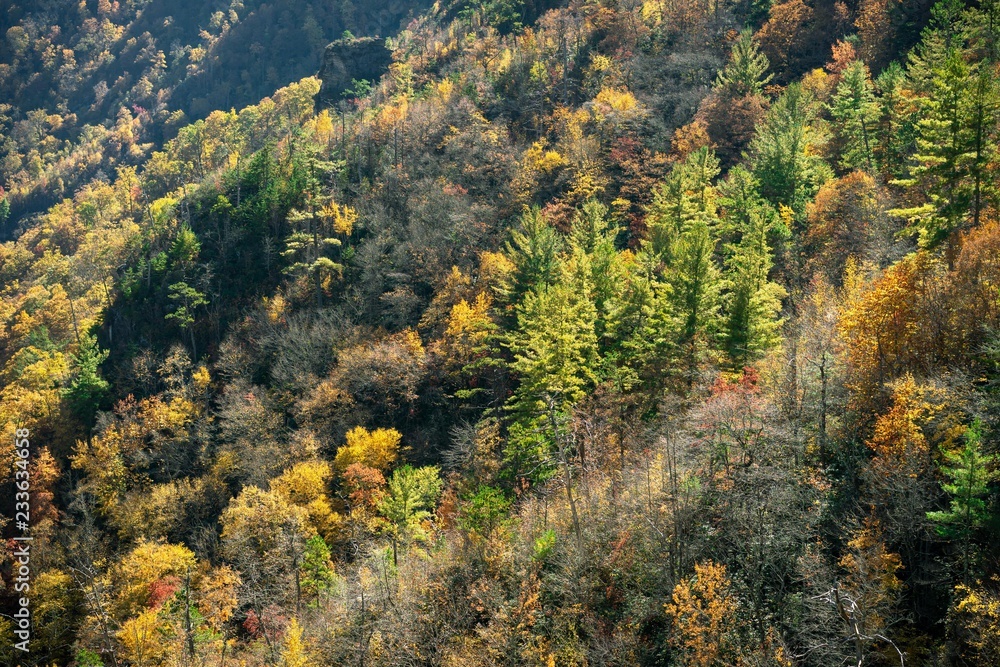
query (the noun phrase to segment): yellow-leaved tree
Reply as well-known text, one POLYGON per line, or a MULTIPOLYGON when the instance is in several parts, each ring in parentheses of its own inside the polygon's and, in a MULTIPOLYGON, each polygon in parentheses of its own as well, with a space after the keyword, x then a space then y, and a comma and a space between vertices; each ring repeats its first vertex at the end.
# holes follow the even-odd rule
POLYGON ((297 619, 292 618, 286 630, 281 658, 281 667, 310 667, 313 663, 308 654, 307 649, 303 640, 303 631, 301 626, 297 619))
POLYGON ((350 465, 355 463, 382 471, 388 470, 398 457, 399 447, 402 437, 400 433, 394 429, 378 428, 370 432, 363 427, 359 426, 350 430, 346 435, 346 444, 338 448, 334 461, 334 467, 342 474, 350 465))
POLYGON ((292 505, 305 509, 308 514, 308 524, 312 528, 328 542, 332 541, 343 521, 342 517, 335 511, 328 493, 330 482, 333 476, 333 469, 327 461, 312 460, 299 463, 271 481, 271 490, 281 496, 292 505))
POLYGON ((696 564, 694 577, 679 583, 674 588, 671 602, 665 605, 665 610, 673 625, 669 642, 682 657, 681 663, 687 667, 720 667, 732 665, 736 654, 736 645, 733 635, 736 628, 736 598, 730 594, 730 583, 725 566, 710 561, 696 564))
POLYGON ((778 634, 773 628, 769 628, 764 642, 743 642, 739 634, 738 598, 732 591, 725 565, 708 561, 694 565, 694 576, 676 585, 672 594, 672 601, 664 606, 673 626, 669 641, 680 658, 678 663, 687 667, 790 667, 791 663, 786 656, 778 634))

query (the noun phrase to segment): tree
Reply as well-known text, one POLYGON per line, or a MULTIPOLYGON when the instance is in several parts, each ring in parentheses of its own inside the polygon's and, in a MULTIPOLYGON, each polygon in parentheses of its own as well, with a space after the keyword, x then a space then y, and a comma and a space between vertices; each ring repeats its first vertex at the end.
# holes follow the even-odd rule
POLYGON ((723 341, 735 370, 751 364, 762 352, 778 343, 780 323, 777 317, 786 290, 768 279, 773 262, 768 236, 776 226, 777 218, 773 210, 750 189, 740 186, 740 180, 747 180, 747 173, 737 166, 733 171, 725 200, 728 225, 740 239, 727 245, 725 265, 725 318, 723 341))
POLYGON ((500 489, 485 485, 481 485, 470 495, 464 499, 460 508, 457 524, 464 530, 481 538, 488 538, 494 530, 503 526, 511 521, 509 512, 512 502, 500 489))
POLYGON ((263 637, 273 658, 277 656, 278 646, 276 642, 280 622, 268 610, 271 606, 284 603, 299 608, 302 599, 301 568, 305 543, 315 534, 309 530, 306 510, 290 503, 280 494, 249 486, 232 499, 221 515, 222 533, 221 553, 238 568, 241 576, 240 600, 255 616, 258 630, 263 637))
POLYGON ((854 60, 841 73, 839 83, 829 106, 831 115, 835 121, 835 129, 839 140, 840 156, 839 164, 844 170, 865 169, 871 174, 875 173, 874 157, 878 150, 874 129, 878 126, 880 110, 875 98, 874 91, 867 66, 860 60, 854 60))
POLYGON ((684 360, 686 383, 689 388, 693 386, 703 354, 708 346, 717 325, 719 273, 713 259, 716 243, 706 219, 695 220, 680 236, 675 248, 675 261, 668 271, 666 278, 671 287, 671 296, 680 325, 677 343, 684 360))
POLYGON ((992 663, 1000 652, 1000 577, 994 575, 990 581, 971 585, 960 584, 956 586, 952 614, 955 621, 956 637, 961 657, 971 665, 986 667, 992 663))
POLYGON ((893 228, 887 209, 889 198, 888 192, 873 175, 865 171, 855 171, 827 182, 820 189, 813 203, 808 208, 807 227, 801 246, 807 257, 805 268, 808 277, 820 272, 834 285, 842 285, 849 262, 874 264, 880 266, 886 263, 894 247, 893 228))
POLYGON ((540 285, 526 295, 518 311, 518 326, 510 345, 515 358, 510 367, 519 375, 520 383, 511 407, 522 414, 536 414, 547 409, 547 397, 555 398, 561 405, 569 405, 581 399, 586 388, 596 381, 597 345, 595 329, 596 310, 591 299, 590 267, 585 255, 577 252, 563 268, 558 283, 550 286, 540 285))
POLYGON ((982 424, 977 420, 966 430, 964 447, 958 452, 943 450, 942 455, 947 463, 941 466, 941 472, 949 481, 942 483, 942 489, 951 496, 949 510, 927 512, 927 517, 938 525, 939 534, 958 542, 960 547, 960 562, 963 583, 969 583, 973 538, 977 530, 983 526, 992 515, 987 506, 985 499, 988 494, 988 485, 1000 478, 1000 472, 994 469, 1000 457, 994 454, 984 454, 982 450, 982 424))
POLYGON ((192 358, 197 359, 195 336, 193 326, 196 320, 195 310, 209 303, 204 294, 185 282, 179 282, 170 285, 168 298, 175 303, 174 311, 164 316, 168 320, 176 320, 181 329, 189 332, 191 339, 192 358))
POLYGON ((509 346, 514 358, 509 367, 517 374, 519 385, 506 404, 514 418, 506 456, 519 476, 526 466, 535 471, 531 477, 536 481, 544 477, 549 454, 562 436, 561 427, 571 407, 585 396, 586 390, 596 384, 599 358, 596 330, 597 312, 592 300, 591 273, 588 257, 578 250, 562 267, 558 282, 553 285, 540 285, 526 294, 518 309, 518 328, 511 334, 509 346))
POLYGON ((768 112, 749 148, 750 168, 759 183, 760 193, 776 210, 783 204, 791 209, 797 222, 804 221, 807 202, 812 199, 818 189, 831 175, 829 166, 817 155, 821 137, 813 126, 817 116, 817 105, 812 94, 797 83, 792 83, 768 112))
MULTIPOLYGON (((643 245, 642 253, 660 264, 654 269, 663 287, 653 286, 653 317, 645 320, 644 328, 658 324, 677 333, 667 346, 657 345, 657 351, 639 343, 661 361, 668 347, 674 347, 682 359, 687 386, 692 386, 704 351, 715 330, 718 289, 718 271, 714 261, 717 225, 716 194, 711 182, 719 172, 719 161, 707 146, 688 154, 684 162, 675 164, 666 180, 654 197, 647 216, 651 238, 643 245), (676 329, 670 321, 675 319, 677 324, 676 329)), ((643 331, 648 341, 661 340, 663 332, 643 331)))
POLYGON ((653 201, 648 208, 646 221, 649 231, 648 247, 668 268, 674 264, 675 247, 684 231, 696 220, 701 220, 707 225, 714 224, 716 211, 715 194, 711 181, 719 174, 719 163, 714 153, 708 147, 702 147, 688 155, 683 162, 675 163, 667 177, 655 193, 653 201))
POLYGON ((675 363, 679 355, 677 342, 679 337, 680 321, 671 285, 657 278, 655 273, 658 263, 654 255, 644 250, 632 262, 623 294, 615 305, 614 317, 616 326, 616 335, 623 340, 621 353, 624 360, 637 374, 637 378, 648 392, 653 403, 658 402, 662 391, 676 372, 675 363))
POLYGON ((59 647, 69 647, 72 643, 74 631, 80 620, 79 612, 82 601, 79 590, 75 588, 73 579, 67 570, 54 568, 42 571, 35 575, 33 585, 33 639, 43 648, 43 652, 53 657, 62 653, 59 647))
POLYGON ((595 328, 599 341, 605 343, 609 337, 608 332, 611 327, 609 308, 621 289, 624 268, 615 246, 615 241, 619 228, 610 221, 608 214, 608 208, 596 200, 588 200, 574 215, 570 232, 570 247, 586 255, 589 262, 594 306, 597 312, 595 328))
POLYGON ((1000 117, 1000 86, 997 81, 996 68, 1000 58, 1000 6, 992 0, 965 12, 973 51, 982 59, 973 64, 974 86, 970 121, 973 133, 973 162, 971 166, 973 185, 972 203, 973 215, 973 226, 978 226, 984 209, 997 204, 998 190, 994 179, 990 177, 990 170, 1000 155, 997 145, 1000 117))
POLYGON ((398 550, 413 541, 425 541, 429 537, 423 524, 433 518, 433 511, 442 487, 438 468, 433 466, 418 468, 405 465, 394 470, 387 487, 387 495, 379 502, 379 510, 386 521, 384 532, 390 537, 394 564, 398 566, 398 550))
POLYGON ((907 177, 893 182, 908 189, 911 205, 894 209, 892 213, 907 220, 909 232, 917 236, 921 248, 934 248, 947 241, 949 266, 954 261, 956 253, 956 232, 966 225, 970 217, 977 222, 983 202, 984 168, 989 159, 989 134, 1000 110, 994 74, 981 75, 981 68, 993 69, 989 63, 970 61, 968 51, 964 46, 961 21, 962 3, 950 1, 937 3, 932 13, 932 24, 919 47, 911 55, 907 74, 911 85, 919 94, 916 148, 907 177))
POLYGON ((333 469, 328 462, 315 459, 301 462, 286 470, 279 476, 271 481, 270 488, 293 505, 303 508, 308 512, 308 527, 327 539, 333 539, 342 523, 342 517, 334 511, 328 492, 329 484, 333 476, 333 469))
POLYGON ((176 267, 184 271, 192 267, 199 257, 201 250, 201 243, 197 236, 190 228, 185 226, 179 232, 171 244, 168 254, 171 262, 176 267))
POLYGON ((520 304, 525 295, 533 289, 540 289, 555 282, 559 274, 559 255, 562 245, 561 239, 554 229, 547 223, 540 210, 536 207, 526 210, 521 216, 519 229, 513 230, 511 236, 505 247, 505 254, 513 266, 513 270, 500 287, 501 296, 510 307, 520 304))
POLYGON ((330 280, 342 277, 343 265, 333 259, 334 252, 343 245, 337 234, 349 235, 356 215, 349 207, 340 207, 328 197, 310 197, 304 209, 293 209, 288 216, 288 223, 292 230, 285 240, 285 249, 281 255, 294 261, 284 269, 288 275, 312 278, 316 307, 322 307, 324 291, 328 291, 330 280))
POLYGON ((786 81, 793 63, 804 55, 805 50, 812 40, 817 40, 818 34, 809 28, 814 22, 814 8, 802 0, 785 0, 770 4, 767 21, 757 33, 762 49, 767 56, 774 70, 786 81))
POLYGON ((726 65, 718 74, 714 85, 733 99, 751 95, 761 95, 766 85, 772 80, 773 74, 768 74, 769 60, 759 49, 759 44, 754 37, 751 29, 746 28, 740 32, 733 45, 726 65))
POLYGON ((693 577, 676 585, 673 590, 671 601, 665 605, 665 611, 673 626, 669 642, 680 652, 685 667, 721 667, 733 664, 738 655, 735 633, 737 629, 736 609, 737 602, 730 592, 730 585, 725 566, 710 561, 695 564, 693 577))
POLYGON ((894 61, 879 74, 874 83, 878 93, 877 102, 880 108, 878 114, 880 121, 876 130, 876 156, 880 170, 887 178, 901 175, 906 165, 909 150, 914 140, 916 130, 915 121, 907 90, 906 72, 898 62, 894 61))
POLYGON ((876 70, 881 70, 890 56, 892 48, 896 43, 897 31, 893 23, 891 15, 893 4, 890 0, 861 0, 858 6, 857 14, 854 24, 858 32, 859 42, 858 47, 860 56, 876 70))
POLYGON ((787 348, 793 365, 791 369, 796 385, 789 388, 796 393, 801 386, 801 399, 793 398, 793 405, 800 400, 807 413, 815 415, 815 427, 820 459, 825 461, 830 459, 830 420, 837 412, 833 409, 839 402, 839 389, 842 385, 842 342, 837 334, 837 324, 842 295, 820 275, 813 278, 810 289, 796 306, 798 313, 794 337, 789 337, 787 348))
POLYGON ((163 633, 163 624, 156 609, 147 609, 135 617, 125 621, 116 635, 122 647, 122 654, 131 664, 137 667, 152 667, 162 662, 168 656, 168 646, 162 641, 163 633))
POLYGON ((395 462, 397 458, 402 435, 394 429, 388 429, 380 428, 370 431, 359 425, 346 433, 346 444, 338 448, 334 461, 334 466, 342 473, 348 469, 352 464, 359 464, 363 466, 381 471, 387 471, 395 462))
POLYGON ((934 266, 925 252, 908 256, 889 268, 873 281, 866 281, 863 273, 855 272, 845 283, 845 303, 838 322, 838 330, 845 344, 847 367, 846 387, 851 391, 851 407, 856 414, 868 419, 879 412, 886 402, 886 384, 912 368, 919 368, 924 356, 931 354, 925 339, 921 338, 919 300, 926 289, 925 284, 934 266))
POLYGON ((740 242, 731 247, 726 263, 726 318, 724 341, 734 368, 740 368, 754 362, 763 352, 779 343, 781 320, 777 317, 781 310, 781 300, 786 294, 785 288, 767 278, 772 263, 770 250, 766 240, 768 225, 765 218, 758 218, 756 226, 746 231, 740 242))
POLYGON ((96 412, 104 406, 108 398, 110 385, 99 373, 99 367, 107 358, 110 352, 100 350, 95 337, 87 336, 82 341, 78 353, 73 356, 75 371, 67 387, 63 388, 63 395, 73 412, 89 431, 94 425, 96 412))
POLYGON ((874 455, 862 474, 865 505, 871 506, 879 519, 886 535, 886 540, 900 554, 907 569, 907 583, 915 595, 925 595, 936 589, 927 577, 938 569, 924 557, 927 541, 935 527, 926 514, 934 509, 940 490, 934 479, 934 464, 930 453, 940 446, 951 447, 953 438, 961 432, 962 414, 955 404, 957 398, 946 389, 934 384, 918 384, 908 375, 892 383, 892 406, 875 420, 872 436, 865 442, 874 455))
POLYGON ((133 636, 137 642, 137 649, 141 649, 144 635, 161 622, 156 619, 156 613, 169 596, 179 587, 180 578, 197 565, 194 554, 184 546, 149 542, 143 540, 116 565, 113 573, 117 586, 109 607, 111 613, 120 621, 135 619, 136 623, 133 636), (163 595, 154 595, 157 586, 163 586, 163 595), (151 618, 142 618, 148 610, 154 612, 151 618))
POLYGON ((848 542, 846 552, 838 561, 840 576, 833 575, 833 582, 823 582, 831 588, 811 598, 816 616, 816 632, 819 636, 809 648, 823 664, 852 664, 857 666, 869 664, 869 656, 887 653, 893 656, 893 663, 905 664, 903 653, 887 635, 889 629, 899 618, 896 613, 904 583, 896 576, 904 564, 899 555, 887 549, 879 522, 868 518, 848 542))
POLYGON ((495 28, 502 34, 506 34, 520 30, 523 26, 526 10, 526 0, 465 0, 458 5, 461 17, 469 18, 477 14, 483 18, 486 24, 495 28))
POLYGON ((308 667, 313 664, 311 659, 303 642, 303 631, 301 626, 296 618, 292 618, 285 632, 281 656, 281 667, 308 667))
POLYGON ((335 586, 337 578, 329 547, 320 535, 315 535, 306 541, 301 568, 301 585, 304 596, 313 600, 319 600, 335 586))
POLYGON ((971 128, 965 123, 969 110, 971 76, 966 62, 958 50, 950 49, 941 55, 942 60, 931 66, 930 78, 931 90, 921 100, 921 112, 917 127, 916 152, 907 178, 897 179, 894 183, 910 189, 920 203, 910 207, 894 209, 893 213, 907 220, 910 232, 917 235, 921 248, 933 248, 952 238, 952 233, 960 227, 967 216, 972 195, 969 177, 973 157, 971 128))

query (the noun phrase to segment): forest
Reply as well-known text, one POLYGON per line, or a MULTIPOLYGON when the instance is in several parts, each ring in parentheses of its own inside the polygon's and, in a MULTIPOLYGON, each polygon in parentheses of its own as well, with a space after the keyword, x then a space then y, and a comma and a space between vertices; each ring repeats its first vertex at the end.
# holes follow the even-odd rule
POLYGON ((990 667, 1000 664, 1000 5, 994 0, 473 0, 337 2, 237 0, 19 0, 0 6, 0 664, 22 667, 990 667), (336 102, 317 103, 325 46, 382 40, 392 59, 381 79, 356 79, 336 102), (30 608, 30 642, 20 647, 16 609, 30 608), (30 535, 30 578, 20 573, 30 535))

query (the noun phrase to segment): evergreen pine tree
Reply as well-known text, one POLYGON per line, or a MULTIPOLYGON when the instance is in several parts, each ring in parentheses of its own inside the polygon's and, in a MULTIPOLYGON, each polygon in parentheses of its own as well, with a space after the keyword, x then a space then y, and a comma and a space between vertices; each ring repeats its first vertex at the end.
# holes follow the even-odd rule
POLYGON ((703 147, 689 155, 684 162, 676 165, 654 200, 649 213, 650 239, 642 252, 660 260, 659 278, 653 282, 653 301, 649 305, 651 317, 646 318, 641 334, 651 345, 644 355, 658 367, 667 366, 665 356, 668 351, 675 353, 687 385, 692 385, 716 324, 719 274, 714 262, 717 223, 716 196, 712 181, 719 174, 719 162, 711 150, 703 147), (650 331, 650 327, 662 326, 677 334, 668 345, 663 331, 650 331))
POLYGON ((609 327, 610 308, 621 288, 624 277, 624 271, 621 260, 615 246, 615 239, 618 229, 608 220, 608 208, 597 200, 590 200, 584 204, 574 217, 570 234, 570 245, 574 252, 581 252, 587 256, 591 270, 591 279, 594 305, 597 311, 596 332, 603 345, 606 341, 609 327))
POLYGON ((285 249, 281 256, 292 258, 292 262, 285 270, 286 274, 308 276, 313 282, 314 297, 317 307, 322 307, 325 282, 333 278, 341 278, 344 266, 331 257, 334 250, 340 248, 341 242, 334 234, 334 230, 329 218, 318 209, 314 202, 305 208, 291 211, 288 216, 288 224, 293 230, 285 240, 285 249))
POLYGON ((984 454, 982 450, 982 424, 977 420, 967 429, 964 447, 958 452, 942 451, 946 464, 941 467, 941 472, 950 481, 942 483, 942 487, 951 497, 949 510, 929 512, 927 517, 939 525, 939 532, 944 536, 957 541, 959 545, 963 580, 967 581, 972 557, 972 540, 976 530, 985 524, 990 515, 985 499, 988 494, 988 485, 1000 478, 1000 474, 994 469, 998 461, 998 456, 984 454))
POLYGON ((514 474, 539 482, 554 471, 551 454, 563 436, 563 428, 573 405, 583 398, 588 388, 596 385, 599 362, 596 328, 597 312, 592 300, 591 267, 585 253, 577 251, 564 263, 556 284, 539 283, 527 293, 518 308, 517 329, 511 336, 510 347, 514 359, 510 366, 519 378, 519 386, 508 402, 514 421, 510 428, 505 461, 514 474))
POLYGON ((518 414, 529 416, 545 413, 550 398, 562 406, 572 405, 583 397, 585 388, 596 383, 597 345, 595 330, 596 311, 591 296, 592 287, 589 262, 583 253, 577 252, 566 262, 556 285, 539 284, 526 295, 518 310, 518 327, 511 344, 514 360, 511 366, 520 378, 520 385, 514 396, 511 406, 518 414))
POLYGON ((87 336, 82 340, 77 354, 73 356, 74 364, 74 373, 68 385, 63 390, 63 395, 72 411, 88 430, 93 427, 97 411, 103 407, 109 395, 110 384, 100 375, 99 367, 107 358, 110 352, 100 350, 95 337, 87 336))
MULTIPOLYGON (((680 326, 676 312, 672 286, 660 280, 653 279, 651 269, 646 276, 633 276, 632 291, 634 313, 624 313, 633 315, 634 321, 629 337, 623 345, 626 356, 643 386, 652 396, 658 397, 675 372, 676 361, 679 357, 678 344, 680 326)), ((646 256, 642 253, 637 264, 648 263, 642 261, 646 256)), ((637 270, 642 271, 642 267, 638 265, 637 270)))
POLYGON ((769 111, 751 143, 749 153, 751 170, 759 182, 761 195, 776 209, 783 205, 791 209, 797 222, 801 222, 805 219, 806 206, 821 186, 831 175, 830 167, 818 156, 817 148, 821 138, 814 126, 817 115, 817 105, 812 95, 798 83, 790 85, 769 111))
POLYGON ((667 280, 671 287, 671 296, 679 323, 677 345, 683 360, 684 374, 688 388, 694 384, 702 358, 714 335, 717 324, 719 273, 713 259, 716 246, 714 232, 705 217, 699 217, 690 224, 680 236, 676 245, 675 260, 667 274, 667 280))
POLYGON ((958 49, 948 49, 940 59, 929 63, 928 91, 920 100, 920 115, 917 125, 916 151, 908 177, 893 182, 912 191, 917 204, 890 212, 907 220, 909 232, 917 235, 921 247, 932 248, 951 239, 953 232, 961 227, 968 214, 972 196, 971 169, 975 159, 973 147, 974 136, 969 123, 972 77, 969 67, 958 49))
POLYGON ((1000 84, 997 80, 996 69, 1000 59, 1000 1, 988 0, 978 8, 967 10, 966 21, 975 78, 971 106, 971 119, 973 138, 973 161, 971 166, 973 183, 972 204, 973 226, 980 224, 982 211, 989 206, 996 206, 999 192, 995 177, 991 178, 989 171, 991 165, 995 165, 1000 155, 998 148, 1000 129, 1000 84))
POLYGON ((879 122, 875 130, 876 140, 873 150, 880 171, 887 177, 894 177, 902 174, 908 152, 913 144, 916 130, 914 117, 905 88, 906 84, 906 73, 901 65, 894 61, 881 72, 875 81, 875 87, 878 94, 876 101, 879 106, 878 116, 879 122))
POLYGON ((733 98, 743 97, 750 94, 761 95, 765 86, 771 81, 774 75, 768 74, 769 60, 759 49, 759 45, 751 29, 747 28, 741 31, 733 46, 727 63, 717 76, 715 87, 733 98))
POLYGON ((343 242, 337 237, 343 212, 324 187, 324 182, 337 168, 337 164, 322 159, 315 147, 307 146, 292 154, 290 179, 302 194, 302 203, 288 212, 287 221, 292 232, 285 238, 285 248, 281 253, 283 257, 290 258, 290 264, 283 270, 286 274, 311 280, 315 305, 321 308, 325 289, 331 280, 342 278, 343 265, 335 260, 343 242))
POLYGON ((835 121, 835 127, 840 145, 840 166, 846 170, 863 169, 871 173, 875 172, 874 156, 877 150, 877 144, 874 130, 879 120, 880 110, 875 98, 874 92, 867 66, 861 60, 855 60, 848 65, 842 73, 840 81, 829 105, 831 115, 835 121))
POLYGON ((712 181, 719 173, 719 163, 713 151, 704 147, 689 154, 684 162, 675 164, 664 182, 657 191, 647 213, 647 224, 649 228, 649 249, 669 267, 674 261, 675 245, 688 225, 694 220, 704 216, 713 217, 715 212, 714 192, 711 185, 712 181))
POLYGON ((991 29, 977 26, 979 14, 965 12, 962 2, 947 0, 935 6, 931 27, 926 30, 920 46, 911 54, 907 74, 910 86, 919 96, 916 147, 907 177, 893 182, 909 191, 911 203, 890 212, 907 220, 909 232, 916 235, 921 247, 932 248, 947 242, 949 265, 955 259, 955 234, 969 224, 977 224, 982 210, 995 191, 986 169, 995 157, 995 131, 1000 112, 1000 101, 994 74, 994 64, 987 59, 977 59, 968 42, 988 44, 991 29))
POLYGON ((559 274, 559 256, 563 243, 561 238, 545 219, 539 208, 534 207, 525 211, 521 217, 519 229, 513 230, 510 239, 506 244, 505 253, 514 266, 513 271, 500 290, 502 298, 508 305, 515 306, 520 303, 528 292, 539 286, 554 284, 559 274))
POLYGON ((768 279, 774 258, 767 238, 777 224, 777 217, 773 209, 764 201, 753 194, 752 177, 745 170, 735 169, 724 189, 727 227, 738 240, 726 245, 725 276, 725 322, 723 328, 723 343, 734 368, 739 369, 751 363, 765 350, 777 344, 779 337, 781 300, 785 295, 785 289, 768 279))

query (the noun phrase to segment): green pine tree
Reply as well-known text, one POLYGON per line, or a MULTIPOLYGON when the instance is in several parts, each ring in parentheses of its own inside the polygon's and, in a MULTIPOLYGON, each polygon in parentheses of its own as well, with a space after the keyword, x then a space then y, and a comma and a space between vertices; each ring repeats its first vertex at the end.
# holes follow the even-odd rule
POLYGON ((165 316, 166 320, 176 320, 182 330, 189 332, 191 339, 192 359, 197 359, 194 325, 196 318, 196 310, 209 303, 204 294, 193 287, 182 281, 169 285, 168 298, 175 303, 174 310, 165 316))
POLYGON ((774 210, 754 192, 752 175, 740 168, 735 168, 723 190, 727 228, 736 240, 726 245, 725 276, 725 320, 722 337, 724 346, 734 368, 739 369, 753 362, 761 353, 779 342, 781 300, 785 295, 785 289, 768 279, 773 263, 772 250, 767 239, 779 223, 774 210))
POLYGON ((285 238, 285 248, 281 254, 292 261, 285 269, 285 273, 294 276, 307 276, 313 281, 314 297, 317 307, 321 307, 323 302, 324 282, 334 278, 341 278, 344 266, 333 258, 343 242, 336 237, 331 218, 324 214, 320 205, 322 201, 311 199, 304 209, 294 209, 289 212, 287 220, 292 232, 285 238))
POLYGON ((876 136, 874 151, 879 169, 886 177, 895 177, 902 174, 909 151, 915 139, 916 127, 914 118, 906 89, 906 72, 900 64, 894 61, 881 72, 875 81, 875 87, 878 93, 876 101, 879 106, 878 116, 879 122, 874 132, 876 136))
POLYGON ((428 535, 422 524, 432 517, 442 486, 438 468, 433 466, 417 468, 405 465, 393 471, 387 485, 387 495, 379 502, 379 510, 385 521, 383 532, 390 537, 394 564, 398 566, 398 551, 412 542, 426 541, 428 535))
POLYGON ((584 204, 574 217, 570 234, 570 248, 583 253, 587 256, 591 270, 591 280, 594 304, 597 314, 595 329, 602 348, 611 343, 608 332, 613 325, 610 321, 611 315, 610 310, 621 289, 624 278, 624 269, 615 245, 618 228, 608 219, 608 208, 597 200, 590 200, 584 204))
POLYGON ((982 424, 977 420, 967 429, 964 447, 958 452, 942 451, 946 464, 941 466, 941 472, 950 481, 942 483, 942 489, 951 496, 949 509, 927 513, 928 518, 938 524, 938 531, 943 536, 959 543, 963 581, 967 581, 973 555, 972 550, 974 533, 985 524, 991 515, 985 499, 988 494, 988 485, 1000 478, 1000 474, 995 468, 998 462, 998 456, 984 454, 982 450, 982 424))
POLYGON ((100 375, 99 367, 108 357, 110 351, 103 351, 99 348, 96 338, 92 336, 87 336, 82 339, 77 354, 73 355, 74 369, 71 380, 62 393, 72 411, 88 430, 93 428, 97 411, 103 407, 108 399, 110 384, 100 375))
MULTIPOLYGON (((647 276, 633 278, 635 292, 631 295, 635 300, 633 318, 636 322, 631 328, 631 334, 623 345, 628 362, 636 370, 636 374, 645 389, 653 398, 654 402, 676 373, 677 361, 679 357, 678 341, 680 337, 680 327, 679 318, 675 310, 675 302, 672 286, 660 280, 653 278, 651 270, 647 276)), ((641 262, 645 256, 642 252, 639 258, 641 262)))
POLYGON ((649 250, 661 259, 667 267, 674 262, 675 246, 684 231, 693 220, 700 218, 711 219, 715 213, 715 201, 712 181, 720 173, 719 162, 713 151, 705 146, 687 156, 685 161, 674 165, 664 182, 657 190, 647 212, 646 224, 649 228, 649 250))
POLYGON ((673 167, 668 177, 655 196, 646 218, 650 228, 650 239, 643 247, 641 257, 660 261, 651 278, 651 299, 644 308, 643 325, 635 332, 640 338, 632 343, 643 362, 640 376, 657 378, 652 388, 657 389, 670 376, 670 367, 679 367, 687 387, 692 386, 716 325, 719 275, 714 259, 718 221, 715 189, 711 183, 719 172, 719 162, 712 150, 701 148, 673 167))
POLYGON ((973 65, 975 78, 971 108, 971 120, 973 135, 973 151, 972 176, 973 182, 972 209, 973 225, 979 225, 983 209, 997 206, 1000 193, 996 180, 990 176, 989 167, 997 162, 1000 152, 998 147, 1000 130, 1000 83, 997 79, 996 68, 1000 60, 1000 3, 995 0, 987 0, 978 7, 966 11, 966 24, 972 55, 975 60, 973 65))
POLYGON ((818 148, 822 138, 815 128, 818 107, 812 95, 799 84, 795 83, 790 85, 768 112, 749 148, 750 168, 760 184, 760 194, 777 210, 783 205, 791 209, 797 222, 804 222, 808 202, 812 200, 821 185, 831 177, 831 170, 818 154, 818 148))
POLYGON ((956 259, 956 234, 970 224, 978 224, 982 211, 997 192, 987 170, 996 157, 996 128, 1000 115, 1000 95, 994 73, 995 63, 989 60, 990 12, 966 12, 962 2, 947 0, 934 6, 931 25, 926 31, 918 48, 911 53, 907 72, 910 88, 918 94, 915 150, 907 176, 892 182, 907 189, 910 204, 889 212, 907 220, 907 232, 917 236, 920 247, 933 248, 947 242, 949 265, 956 259))
POLYGON ((316 599, 329 592, 334 586, 337 579, 329 547, 321 536, 315 535, 306 541, 300 569, 300 583, 303 593, 311 598, 316 599))
POLYGON ((874 130, 879 122, 880 109, 875 97, 873 87, 868 69, 863 61, 857 60, 850 63, 842 73, 840 81, 829 105, 830 112, 835 122, 835 130, 839 140, 841 151, 839 165, 846 170, 864 169, 871 173, 875 172, 874 156, 878 149, 874 130))
POLYGON ((674 262, 666 274, 666 279, 670 285, 670 293, 679 327, 676 344, 680 355, 686 384, 690 388, 696 380, 701 363, 718 326, 719 272, 714 261, 716 240, 706 215, 692 222, 681 234, 676 245, 674 262))
POLYGON ((916 150, 907 178, 895 180, 894 184, 907 188, 913 195, 915 205, 891 210, 892 214, 907 219, 909 232, 917 235, 920 247, 931 248, 953 239, 953 233, 962 226, 968 215, 973 192, 972 167, 975 160, 973 131, 969 122, 971 93, 974 80, 969 65, 956 47, 946 51, 940 58, 928 63, 930 72, 927 83, 929 90, 920 99, 920 114, 917 126, 916 150))
POLYGON ((768 74, 769 60, 759 49, 759 45, 750 27, 741 31, 731 50, 727 64, 718 74, 715 84, 716 88, 735 98, 751 95, 761 95, 766 85, 772 80, 773 74, 768 74))
POLYGON ((514 270, 500 290, 500 296, 511 307, 521 303, 526 294, 537 286, 554 284, 558 276, 560 264, 559 255, 563 245, 562 239, 545 219, 539 208, 533 207, 522 214, 519 228, 512 231, 510 240, 506 243, 505 253, 514 266, 514 270))
POLYGON ((513 398, 513 409, 523 415, 545 414, 551 399, 561 406, 568 406, 580 400, 585 394, 585 389, 595 383, 598 357, 595 328, 596 310, 593 303, 589 261, 583 253, 576 253, 564 264, 559 281, 553 285, 540 285, 526 295, 518 311, 518 326, 510 346, 515 358, 511 366, 520 378, 520 385, 513 398))
POLYGON ((513 416, 504 462, 512 474, 538 482, 555 472, 552 454, 562 443, 564 427, 572 408, 597 382, 600 362, 596 329, 597 312, 592 299, 591 270, 588 257, 578 250, 563 265, 557 282, 552 285, 540 284, 527 294, 518 308, 518 322, 509 344, 514 359, 510 365, 520 383, 507 405, 513 416))

